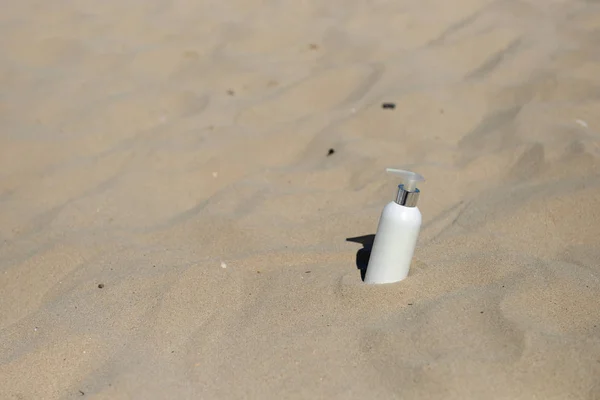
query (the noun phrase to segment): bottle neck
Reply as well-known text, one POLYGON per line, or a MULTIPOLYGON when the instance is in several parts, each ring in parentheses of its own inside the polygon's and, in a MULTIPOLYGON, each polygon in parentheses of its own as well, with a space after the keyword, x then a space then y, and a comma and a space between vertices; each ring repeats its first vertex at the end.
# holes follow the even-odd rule
POLYGON ((400 205, 407 207, 415 207, 417 203, 420 192, 418 188, 411 192, 404 189, 404 185, 402 184, 398 186, 397 198, 396 196, 395 202, 400 205))

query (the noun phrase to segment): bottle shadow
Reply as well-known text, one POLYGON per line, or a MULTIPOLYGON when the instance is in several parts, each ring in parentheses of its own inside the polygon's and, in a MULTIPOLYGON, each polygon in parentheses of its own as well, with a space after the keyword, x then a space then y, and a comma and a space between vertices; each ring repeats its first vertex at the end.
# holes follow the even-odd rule
POLYGON ((373 234, 345 239, 349 242, 359 243, 364 247, 357 251, 356 256, 356 266, 360 271, 361 275, 361 279, 364 281, 372 249, 375 235, 373 234))

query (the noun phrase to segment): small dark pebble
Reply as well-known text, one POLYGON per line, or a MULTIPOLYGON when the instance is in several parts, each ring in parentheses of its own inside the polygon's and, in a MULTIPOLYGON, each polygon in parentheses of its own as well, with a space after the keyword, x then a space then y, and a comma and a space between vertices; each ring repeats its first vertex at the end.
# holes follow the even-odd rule
POLYGON ((331 147, 328 151, 327 156, 330 156, 334 154, 335 152, 336 151, 332 148, 331 147))
POLYGON ((310 269, 309 271, 305 271, 306 274, 311 273, 310 269))
POLYGON ((79 390, 80 395, 82 396, 86 395, 85 394, 83 391, 79 390))
POLYGON ((102 284, 98 284, 98 288, 100 289, 104 288, 104 284, 100 283, 102 284))
POLYGON ((485 311, 480 311, 480 314, 483 314, 484 312, 485 311))
POLYGON ((227 90, 227 94, 231 96, 232 96, 236 93, 234 91, 230 89, 231 90, 227 90))
POLYGON ((383 109, 395 109, 396 106, 395 103, 383 103, 382 106, 383 109))
POLYGON ((175 353, 175 351, 171 351, 171 353, 175 353))
POLYGON ((408 303, 409 306, 413 305, 413 303, 408 303))

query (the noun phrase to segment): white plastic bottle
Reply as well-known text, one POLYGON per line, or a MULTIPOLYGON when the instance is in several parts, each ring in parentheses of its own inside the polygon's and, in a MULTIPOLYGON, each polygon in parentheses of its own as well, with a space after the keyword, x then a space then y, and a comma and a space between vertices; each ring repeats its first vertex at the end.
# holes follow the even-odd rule
POLYGON ((422 176, 414 172, 387 168, 387 172, 395 174, 401 177, 403 184, 399 184, 396 200, 389 203, 385 206, 381 215, 365 276, 364 283, 379 284, 397 282, 407 278, 420 229, 422 219, 420 211, 416 205, 420 191, 416 186, 417 182, 424 181, 422 176))

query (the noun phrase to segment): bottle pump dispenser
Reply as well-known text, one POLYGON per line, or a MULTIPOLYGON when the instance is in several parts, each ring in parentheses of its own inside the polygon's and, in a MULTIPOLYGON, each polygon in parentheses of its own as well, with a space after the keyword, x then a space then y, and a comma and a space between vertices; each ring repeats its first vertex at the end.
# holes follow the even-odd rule
POLYGON ((418 182, 424 181, 423 176, 410 171, 388 168, 387 172, 399 176, 402 182, 398 187, 396 199, 385 206, 381 215, 376 235, 374 241, 364 281, 370 284, 379 284, 397 282, 407 278, 420 229, 422 218, 417 203, 420 191, 417 187, 418 182))

